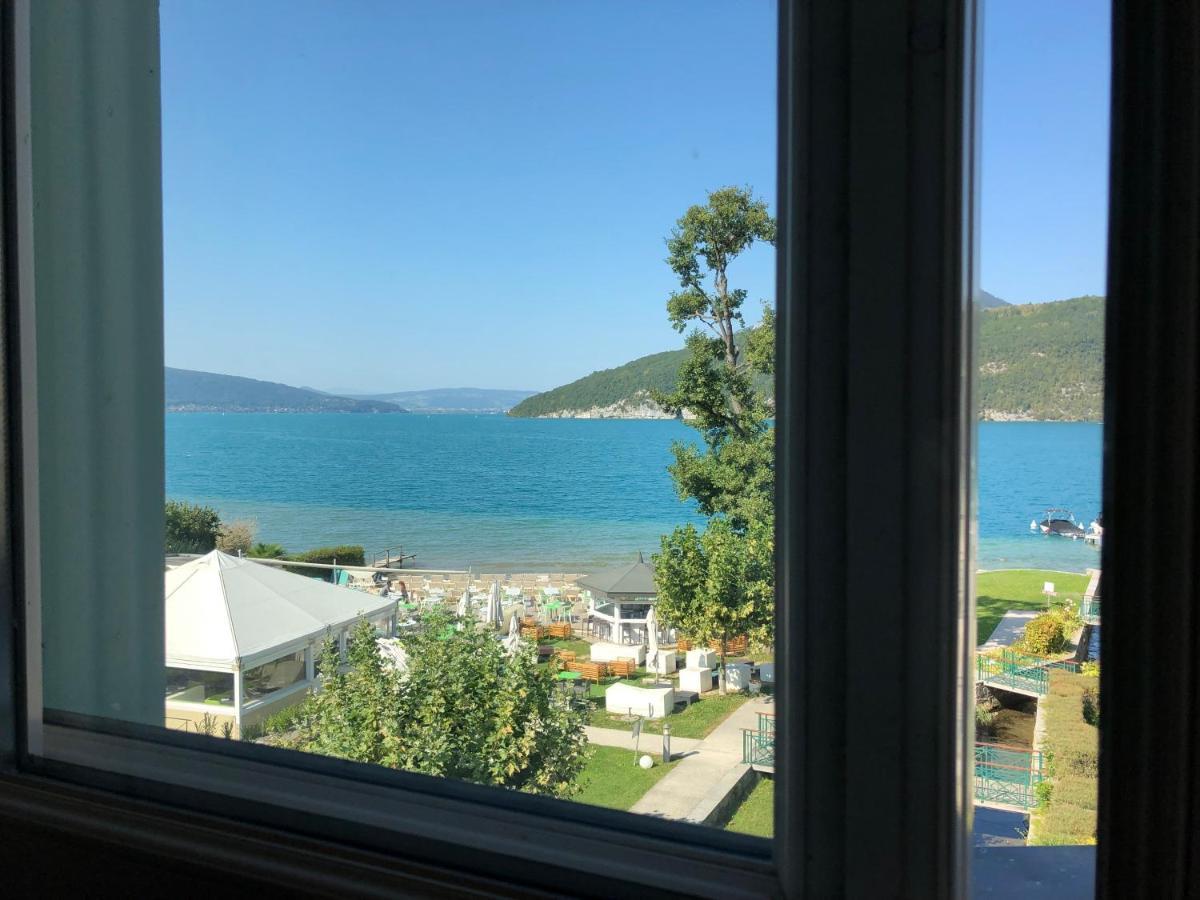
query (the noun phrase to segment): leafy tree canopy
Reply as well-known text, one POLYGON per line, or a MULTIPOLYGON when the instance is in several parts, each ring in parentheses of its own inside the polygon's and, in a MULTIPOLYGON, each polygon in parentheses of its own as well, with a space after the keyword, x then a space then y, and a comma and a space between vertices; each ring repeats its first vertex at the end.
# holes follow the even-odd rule
POLYGON ((553 796, 570 796, 586 758, 585 712, 574 707, 557 685, 552 668, 538 665, 535 648, 525 643, 510 657, 493 635, 468 623, 459 631, 448 617, 428 614, 419 632, 402 639, 407 656, 403 672, 386 666, 369 623, 359 622, 349 640, 348 665, 340 669, 336 646, 328 641, 321 658, 322 690, 307 699, 298 749, 417 772, 553 796))
POLYGON ((215 548, 221 524, 218 514, 213 508, 180 501, 168 500, 165 505, 166 532, 165 537, 165 548, 167 553, 207 553, 215 548))

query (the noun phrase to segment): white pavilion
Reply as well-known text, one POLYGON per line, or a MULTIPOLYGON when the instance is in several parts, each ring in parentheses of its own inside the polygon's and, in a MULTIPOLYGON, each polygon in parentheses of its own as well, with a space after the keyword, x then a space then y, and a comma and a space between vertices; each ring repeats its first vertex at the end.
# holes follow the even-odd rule
POLYGON ((382 636, 393 636, 396 625, 396 600, 339 586, 215 551, 165 572, 165 644, 166 666, 165 726, 192 731, 208 715, 218 737, 231 724, 233 736, 240 736, 242 727, 260 722, 270 715, 303 700, 308 690, 316 684, 318 658, 326 636, 333 636, 344 655, 347 633, 361 616, 368 619, 382 636))
POLYGON ((590 625, 593 633, 611 642, 621 644, 642 644, 646 642, 646 620, 656 600, 656 590, 653 565, 646 562, 639 551, 636 561, 579 578, 577 584, 589 602, 590 625))

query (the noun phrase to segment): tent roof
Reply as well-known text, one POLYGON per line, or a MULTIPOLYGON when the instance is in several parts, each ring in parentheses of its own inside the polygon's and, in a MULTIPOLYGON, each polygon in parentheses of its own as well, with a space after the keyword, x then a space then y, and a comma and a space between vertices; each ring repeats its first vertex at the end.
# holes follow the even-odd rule
POLYGON ((654 580, 654 565, 645 562, 640 551, 635 562, 608 569, 577 579, 578 586, 610 597, 623 595, 638 596, 655 596, 657 592, 654 580))
POLYGON ((393 609, 396 601, 341 587, 213 550, 207 555, 165 573, 166 662, 170 666, 225 670, 239 666, 247 667, 271 660, 273 651, 323 636, 328 628, 337 629, 356 620, 359 615, 371 616, 393 609))

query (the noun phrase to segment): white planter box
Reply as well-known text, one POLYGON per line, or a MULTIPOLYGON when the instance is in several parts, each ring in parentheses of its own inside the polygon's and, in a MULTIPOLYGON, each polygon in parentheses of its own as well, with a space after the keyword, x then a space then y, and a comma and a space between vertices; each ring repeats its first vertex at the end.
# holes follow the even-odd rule
POLYGON ((663 718, 673 710, 675 701, 675 690, 669 685, 661 687, 636 687, 627 683, 618 683, 610 686, 605 692, 607 712, 618 715, 638 715, 650 718, 663 718))
POLYGON ((641 645, 628 645, 604 642, 591 645, 590 660, 597 662, 610 662, 619 659, 634 659, 639 667, 645 666, 645 647, 641 645))
POLYGON ((772 661, 771 663, 762 663, 758 666, 761 683, 773 685, 775 682, 775 665, 772 661))
POLYGON ((677 667, 677 659, 675 651, 671 650, 664 650, 660 649, 658 653, 658 659, 653 663, 650 662, 648 657, 647 667, 658 674, 662 675, 666 675, 674 673, 677 667))
POLYGON ((736 664, 728 664, 725 668, 726 686, 727 690, 736 691, 746 690, 750 684, 750 667, 748 663, 738 663, 736 664))
POLYGON ((710 669, 715 668, 718 662, 718 656, 716 652, 707 648, 702 650, 688 650, 686 654, 686 668, 706 668, 710 669))
POLYGON ((680 671, 679 689, 685 691, 690 691, 702 694, 712 690, 712 670, 708 668, 688 667, 680 671))

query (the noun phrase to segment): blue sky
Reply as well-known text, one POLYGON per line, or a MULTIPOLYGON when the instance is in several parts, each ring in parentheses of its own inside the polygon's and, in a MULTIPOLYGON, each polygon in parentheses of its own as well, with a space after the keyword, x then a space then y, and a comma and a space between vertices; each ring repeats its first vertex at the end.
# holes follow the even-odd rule
MULTIPOLYGON (((457 0, 451 3, 163 0, 162 21, 166 346, 167 364, 337 390, 384 391, 460 385, 542 389, 682 343, 666 322, 664 304, 674 285, 662 241, 677 217, 716 186, 746 184, 775 204, 775 7, 772 1, 695 2, 457 0)), ((986 66, 982 271, 984 287, 1015 303, 1103 291, 1104 156, 1107 139, 1107 19, 1100 4, 1005 2, 989 6, 986 66)), ((750 292, 752 312, 773 296, 773 252, 762 246, 735 263, 730 280, 750 292)))

